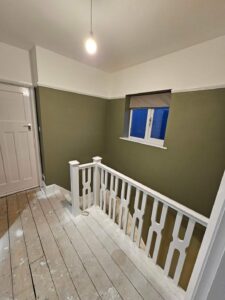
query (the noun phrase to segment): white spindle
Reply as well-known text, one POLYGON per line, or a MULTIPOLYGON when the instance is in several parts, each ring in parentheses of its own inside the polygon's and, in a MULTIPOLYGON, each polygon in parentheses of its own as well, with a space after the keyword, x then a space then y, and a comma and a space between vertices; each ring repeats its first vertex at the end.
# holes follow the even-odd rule
POLYGON ((162 231, 164 227, 167 213, 168 209, 168 206, 164 204, 162 210, 160 219, 160 223, 156 221, 157 216, 158 206, 159 202, 158 199, 154 199, 153 210, 152 209, 151 221, 151 225, 149 229, 147 241, 145 251, 148 256, 149 254, 149 253, 152 241, 154 231, 156 234, 156 239, 153 252, 152 258, 155 263, 156 263, 158 255, 160 245, 162 237, 162 231))
POLYGON ((75 160, 69 162, 70 168, 71 189, 71 196, 72 208, 72 212, 74 215, 78 215, 81 213, 79 205, 80 204, 79 189, 79 162, 75 160))
POLYGON ((115 222, 116 216, 116 205, 117 199, 116 199, 118 191, 118 177, 111 175, 110 183, 110 187, 109 204, 109 217, 113 219, 114 223, 115 222))
POLYGON ((105 213, 106 211, 106 206, 107 190, 108 174, 108 172, 102 169, 101 170, 101 179, 100 196, 100 207, 105 213))
POLYGON ((87 209, 86 208, 91 206, 92 202, 91 195, 91 167, 90 167, 86 169, 82 169, 82 184, 83 186, 82 191, 83 209, 87 209), (87 181, 86 179, 87 176, 87 181))
POLYGON ((130 202, 131 186, 130 184, 124 181, 122 182, 121 199, 120 207, 119 218, 119 227, 124 230, 125 234, 127 229, 128 213, 128 206, 130 202), (127 183, 127 192, 125 197, 125 187, 127 183))
POLYGON ((143 223, 143 218, 145 211, 147 196, 146 192, 145 194, 144 192, 142 197, 141 204, 141 209, 138 208, 139 201, 140 195, 140 190, 137 189, 136 191, 134 207, 135 210, 133 215, 131 229, 130 237, 132 241, 134 241, 134 237, 137 220, 138 220, 138 226, 137 231, 138 229, 138 234, 136 242, 137 245, 140 246, 140 242, 141 238, 143 223))
POLYGON ((175 224, 172 236, 173 236, 173 239, 170 245, 167 257, 165 266, 164 273, 168 276, 170 270, 171 264, 175 249, 179 251, 179 257, 175 272, 174 277, 173 279, 176 284, 178 284, 186 256, 186 250, 190 243, 191 238, 194 230, 195 222, 193 219, 189 219, 187 227, 184 238, 182 241, 179 237, 179 233, 183 215, 182 213, 178 212, 176 218, 175 224))
POLYGON ((93 163, 95 163, 93 177, 93 187, 94 203, 95 205, 99 205, 100 203, 100 166, 99 168, 98 164, 101 163, 102 158, 97 156, 95 157, 93 157, 93 163))
MULTIPOLYGON (((196 222, 206 227, 209 222, 209 219, 186 207, 163 195, 116 171, 102 164, 100 157, 93 157, 93 163, 79 165, 78 161, 70 161, 71 187, 72 210, 75 215, 80 214, 79 179, 79 169, 82 170, 82 183, 83 209, 91 205, 91 185, 92 173, 91 168, 93 168, 93 192, 95 205, 99 205, 102 210, 106 213, 108 194, 109 196, 109 216, 115 223, 116 215, 116 211, 118 196, 118 184, 121 179, 122 185, 121 196, 119 210, 119 227, 127 233, 128 218, 131 193, 131 187, 136 190, 134 206, 134 213, 132 218, 130 238, 134 241, 136 237, 136 243, 139 248, 142 235, 143 223, 143 219, 146 207, 147 196, 154 197, 154 202, 151 217, 151 225, 148 232, 148 236, 145 251, 148 256, 152 245, 153 235, 155 232, 156 236, 152 257, 154 263, 157 263, 162 237, 162 232, 165 226, 168 208, 172 208, 177 213, 172 235, 173 239, 170 244, 164 269, 164 273, 168 276, 171 268, 171 264, 175 251, 179 251, 179 256, 173 279, 173 281, 178 285, 186 256, 186 250, 190 243, 194 228, 196 222), (179 232, 181 227, 183 216, 188 217, 188 224, 183 239, 179 239, 179 232), (159 202, 162 203, 162 212, 158 223, 157 218, 159 202), (107 190, 108 182, 108 176, 110 176, 110 191, 107 190)), ((192 281, 192 290, 193 288, 193 279, 192 281)))
POLYGON ((206 227, 209 221, 209 219, 208 218, 181 204, 169 198, 164 195, 159 193, 144 185, 121 173, 101 163, 100 165, 101 169, 103 169, 107 171, 107 172, 116 176, 123 181, 128 182, 133 187, 138 189, 144 192, 149 196, 154 198, 158 198, 161 202, 167 205, 171 208, 182 213, 189 218, 193 219, 198 223, 206 227))

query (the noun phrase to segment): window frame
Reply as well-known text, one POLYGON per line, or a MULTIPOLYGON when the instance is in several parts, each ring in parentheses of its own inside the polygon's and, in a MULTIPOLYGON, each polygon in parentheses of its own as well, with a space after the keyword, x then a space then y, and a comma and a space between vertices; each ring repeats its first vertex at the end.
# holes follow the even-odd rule
POLYGON ((133 109, 130 109, 129 125, 128 138, 128 139, 132 141, 137 142, 144 144, 148 144, 154 146, 160 147, 164 147, 164 145, 165 137, 164 140, 160 139, 152 138, 150 132, 151 134, 153 121, 154 115, 154 108, 147 108, 148 110, 147 118, 146 123, 145 134, 144 138, 142 138, 134 137, 130 135, 131 131, 132 121, 133 113, 133 109))

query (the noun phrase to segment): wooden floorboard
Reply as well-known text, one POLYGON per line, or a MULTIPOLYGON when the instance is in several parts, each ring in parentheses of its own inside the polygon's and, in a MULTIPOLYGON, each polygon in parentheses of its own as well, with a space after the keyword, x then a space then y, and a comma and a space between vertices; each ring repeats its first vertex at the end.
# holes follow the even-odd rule
POLYGON ((58 295, 57 295, 55 287, 50 274, 46 259, 45 257, 42 257, 31 263, 31 270, 34 284, 36 293, 36 297, 37 299, 46 300, 46 299, 51 300, 58 299, 58 295))
POLYGON ((60 251, 65 263, 67 267, 73 282, 78 292, 79 298, 83 300, 94 299, 92 300, 101 299, 91 280, 80 259, 76 251, 70 241, 63 227, 60 223, 57 216, 52 208, 48 198, 44 197, 40 202, 41 207, 56 240, 60 251))
POLYGON ((101 265, 116 288, 123 299, 137 300, 142 298, 135 288, 113 260, 104 247, 100 243, 88 227, 83 219, 83 216, 78 216, 75 220, 76 227, 83 237, 95 255, 98 261, 101 265))
POLYGON ((160 300, 164 300, 160 295, 154 288, 126 255, 124 251, 110 238, 102 228, 95 220, 90 214, 84 219, 87 224, 92 232, 105 248, 115 262, 124 273, 143 298, 147 300, 149 299, 160 300))
POLYGON ((36 224, 37 228, 45 255, 48 266, 50 270, 51 276, 59 298, 62 299, 67 299, 71 300, 75 299, 79 299, 79 297, 76 290, 62 257, 54 237, 49 226, 40 206, 39 202, 38 197, 42 195, 42 192, 28 192, 28 198, 33 217, 36 224))
POLYGON ((138 248, 129 238, 129 237, 122 232, 117 225, 112 222, 99 208, 95 209, 90 209, 90 213, 95 219, 110 238, 125 252, 127 257, 133 262, 137 268, 152 285, 165 300, 183 300, 185 295, 183 290, 175 285, 171 280, 164 276, 162 269, 151 262, 151 261, 145 254, 142 249, 138 248))
POLYGON ((65 203, 63 198, 57 194, 57 195, 49 197, 52 207, 55 211, 55 212, 64 228, 72 244, 89 275, 99 294, 101 299, 108 300, 117 300, 121 299, 119 294, 98 262, 96 258, 80 234, 72 221, 69 213, 64 207, 65 203))
POLYGON ((8 221, 7 202, 5 196, 4 198, 0 198, 0 299, 13 299, 12 280, 11 260, 10 253, 9 235, 8 228, 8 221))
POLYGON ((26 192, 22 192, 16 195, 19 203, 20 209, 20 214, 23 230, 25 240, 25 244, 26 244, 29 262, 30 264, 44 256, 44 255, 41 243, 33 217, 30 208, 28 201, 26 192))
MULTIPOLYGON (((109 278, 123 299, 130 299, 130 300, 134 299, 138 300, 139 299, 143 299, 128 279, 113 260, 106 250, 95 237, 89 229, 83 219, 83 216, 79 216, 73 219, 73 221, 81 235, 95 256, 98 262, 102 267, 109 278)), ((53 203, 55 210, 58 211, 64 207, 63 201, 57 201, 53 203)), ((60 221, 66 223, 68 218, 65 214, 60 221)))
POLYGON ((94 207, 90 209, 88 216, 82 215, 75 217, 71 214, 71 207, 60 192, 55 191, 47 195, 38 189, 34 189, 29 191, 17 193, 0 199, 0 300, 8 300, 12 299, 27 300, 37 299, 44 300, 64 299, 69 300, 137 300, 141 299, 152 300, 174 300, 180 299, 173 290, 168 290, 167 286, 163 289, 164 283, 157 282, 161 277, 148 270, 146 266, 150 267, 148 258, 141 255, 140 251, 112 222, 106 215, 94 207))
POLYGON ((24 238, 24 234, 20 215, 20 211, 19 202, 16 194, 7 197, 8 208, 9 226, 10 249, 11 257, 11 262, 13 286, 13 294, 15 299, 35 299, 35 292, 33 288, 33 283, 28 258, 27 251, 24 238))
POLYGON ((51 276, 50 271, 47 265, 46 259, 39 236, 35 222, 33 218, 29 203, 27 196, 27 192, 22 192, 16 195, 19 203, 20 211, 20 215, 23 228, 24 237, 27 250, 28 258, 33 282, 33 286, 35 293, 36 299, 58 299, 58 298, 51 276))

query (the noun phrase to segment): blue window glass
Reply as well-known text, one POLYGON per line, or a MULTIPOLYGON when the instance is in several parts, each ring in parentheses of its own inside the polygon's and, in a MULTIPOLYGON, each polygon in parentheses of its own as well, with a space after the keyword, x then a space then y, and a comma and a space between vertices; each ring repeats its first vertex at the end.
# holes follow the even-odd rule
POLYGON ((139 109, 133 109, 132 116, 132 121, 130 135, 134 137, 143 138, 145 137, 145 133, 146 125, 148 110, 147 108, 143 108, 139 109))
POLYGON ((155 108, 154 111, 153 121, 151 133, 151 138, 154 138, 164 140, 165 136, 167 121, 169 112, 169 108, 155 108))

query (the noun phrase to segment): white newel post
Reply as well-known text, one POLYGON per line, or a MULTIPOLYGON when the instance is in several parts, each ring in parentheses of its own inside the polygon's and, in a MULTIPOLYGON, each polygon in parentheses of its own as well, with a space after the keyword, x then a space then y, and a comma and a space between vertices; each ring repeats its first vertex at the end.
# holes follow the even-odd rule
POLYGON ((70 171, 71 189, 71 196, 72 208, 72 212, 75 216, 80 214, 81 213, 79 205, 80 200, 79 193, 79 162, 76 160, 69 162, 70 167, 70 171))
POLYGON ((100 169, 97 164, 100 163, 101 163, 102 158, 97 156, 95 157, 93 157, 93 161, 95 164, 94 168, 93 185, 94 202, 94 205, 99 205, 100 201, 100 169))

